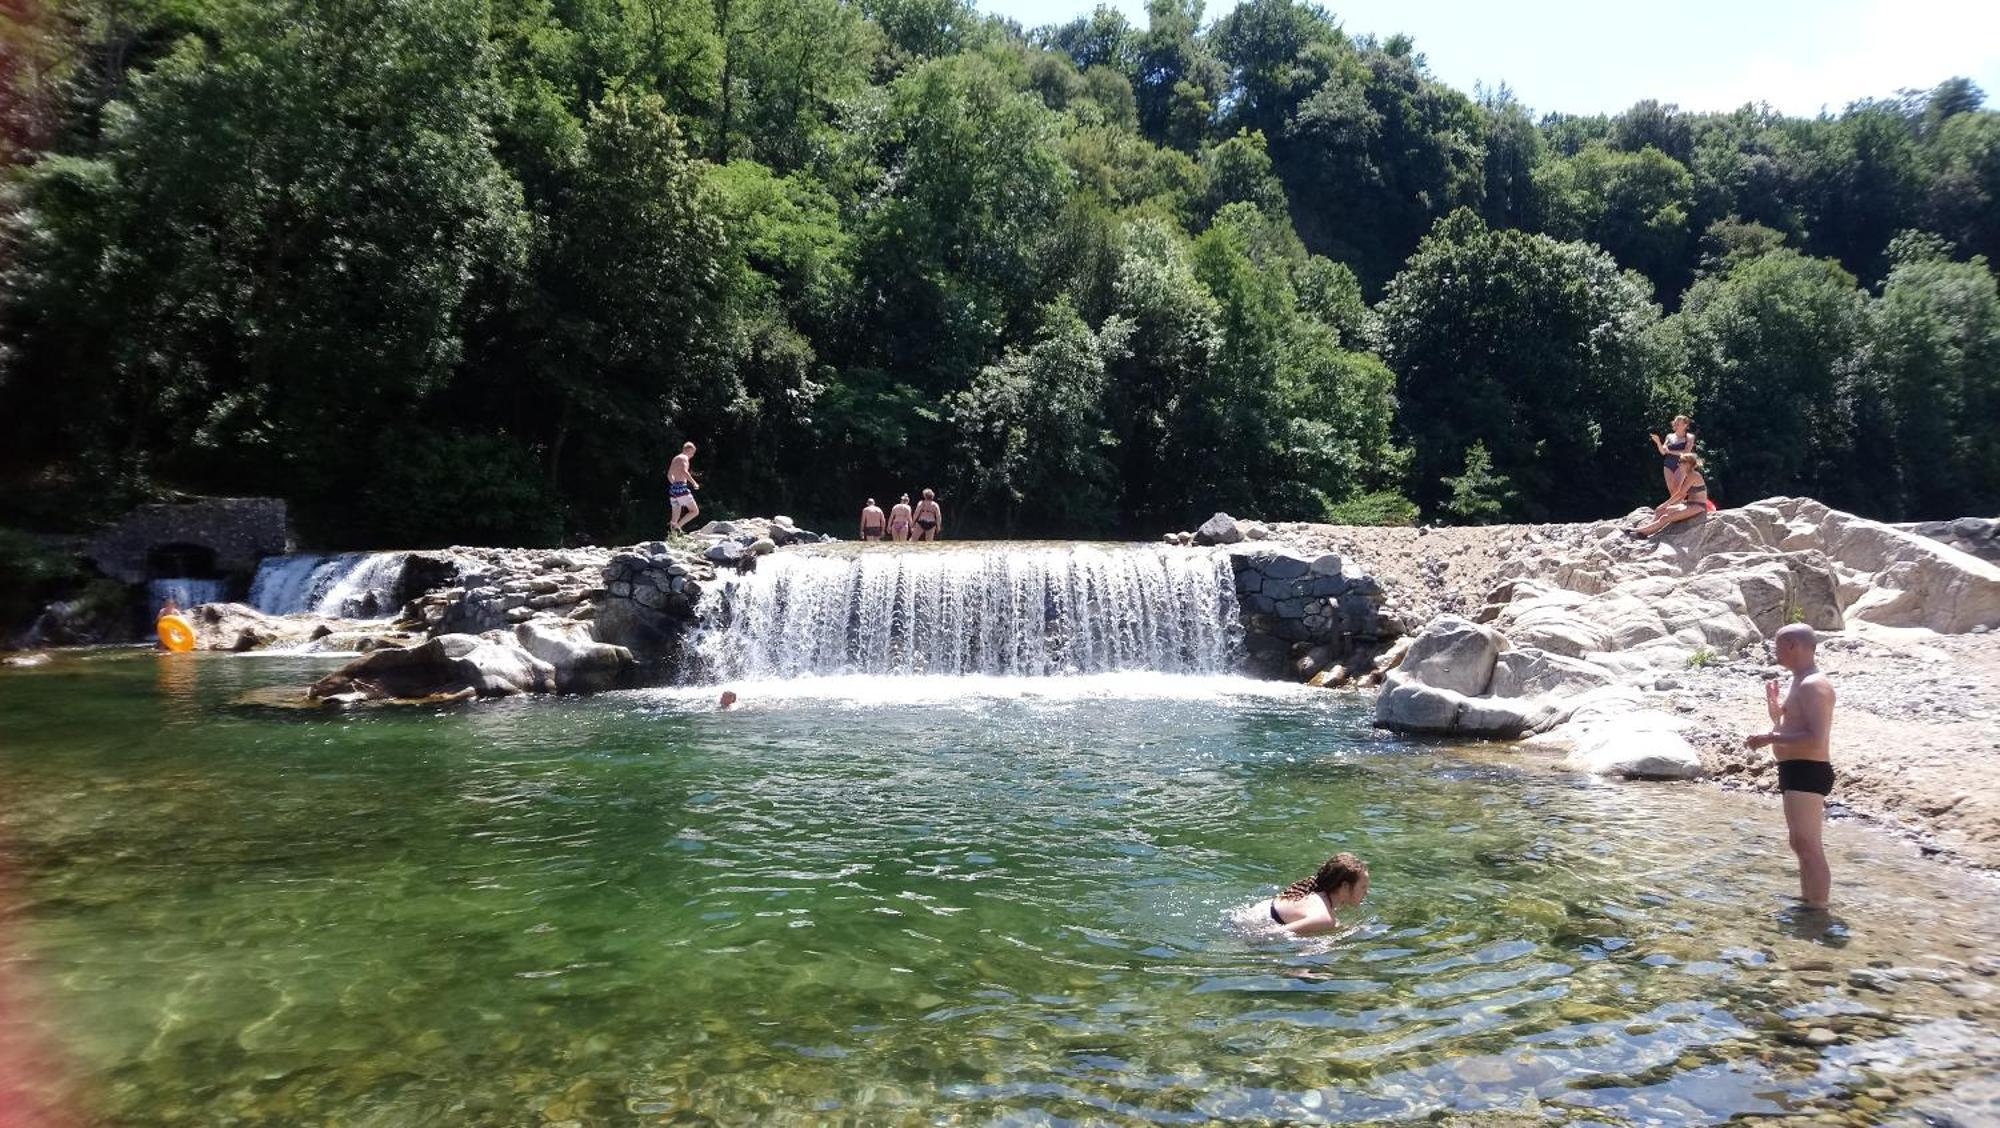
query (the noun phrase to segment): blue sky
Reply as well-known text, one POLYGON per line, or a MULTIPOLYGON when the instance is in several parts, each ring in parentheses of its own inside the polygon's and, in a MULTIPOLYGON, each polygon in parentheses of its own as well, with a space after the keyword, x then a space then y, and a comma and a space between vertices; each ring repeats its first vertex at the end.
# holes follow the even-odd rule
MULTIPOLYGON (((1988 106, 2000 105, 2000 0, 1697 0, 1645 5, 1609 0, 1524 0, 1518 4, 1387 0, 1346 0, 1324 4, 1351 34, 1411 34, 1438 78, 1469 93, 1476 82, 1505 82, 1536 112, 1614 112, 1648 96, 1695 110, 1724 110, 1758 99, 1792 115, 1835 110, 1860 97, 1887 96, 1904 87, 1927 88, 1954 74, 1972 78, 1987 94, 1988 106)), ((981 7, 1033 27, 1074 18, 1096 6, 1091 0, 977 0, 981 7)), ((1107 0, 1143 27, 1145 0, 1107 0)), ((1233 8, 1232 0, 1209 0, 1208 19, 1233 8)))

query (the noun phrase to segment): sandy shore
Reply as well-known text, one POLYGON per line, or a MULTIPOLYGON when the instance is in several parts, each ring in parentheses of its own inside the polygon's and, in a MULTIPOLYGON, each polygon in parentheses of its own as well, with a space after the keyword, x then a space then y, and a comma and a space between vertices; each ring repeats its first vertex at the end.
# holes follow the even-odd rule
MULTIPOLYGON (((1829 635, 1822 645, 1821 667, 1835 685, 1838 701, 1833 733, 1833 759, 1838 779, 1833 798, 1854 812, 1915 834, 1926 848, 1987 868, 2000 868, 2000 635, 1941 636, 1925 632, 1875 631, 1829 635)), ((1741 735, 1769 728, 1760 685, 1766 676, 1779 676, 1777 667, 1745 662, 1690 672, 1667 697, 1673 709, 1690 717, 1689 738, 1700 751, 1711 780, 1775 792, 1775 769, 1767 754, 1744 749, 1741 735)))
MULTIPOLYGON (((1821 663, 1840 695, 1833 737, 1836 814, 1860 815, 1915 837, 1925 851, 1986 868, 2000 868, 2000 632, 1958 635, 1865 627, 1826 635, 1821 663)), ((1502 526, 1421 530, 1284 524, 1272 526, 1274 535, 1304 547, 1341 552, 1377 575, 1392 599, 1418 625, 1439 613, 1471 614, 1481 606, 1506 558, 1562 527, 1502 526)), ((1701 753, 1710 780, 1719 785, 1775 791, 1775 770, 1768 754, 1743 748, 1743 736, 1768 729, 1761 682, 1783 671, 1756 656, 1660 676, 1656 684, 1660 706, 1686 719, 1686 735, 1701 753)))

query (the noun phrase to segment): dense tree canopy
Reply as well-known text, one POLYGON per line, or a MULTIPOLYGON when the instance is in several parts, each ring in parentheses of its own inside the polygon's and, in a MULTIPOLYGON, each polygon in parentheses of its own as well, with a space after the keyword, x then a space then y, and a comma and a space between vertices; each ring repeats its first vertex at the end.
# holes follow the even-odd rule
POLYGON ((1399 404, 1416 450, 1414 500, 1433 509, 1449 499, 1448 475, 1471 472, 1475 446, 1492 471, 1515 484, 1513 497, 1497 516, 1573 520, 1617 509, 1658 474, 1643 454, 1648 415, 1664 405, 1652 332, 1660 314, 1642 281, 1621 271, 1609 254, 1590 246, 1517 230, 1491 229, 1468 209, 1450 215, 1419 247, 1381 305, 1384 357, 1399 375, 1399 404))
POLYGON ((1805 119, 1754 106, 1698 115, 1652 100, 1613 116, 1536 115, 1504 87, 1470 96, 1436 81, 1410 39, 1363 34, 1299 0, 1151 0, 1143 27, 1107 7, 1029 32, 951 0, 18 0, 0 33, 0 525, 69 529, 172 491, 282 492, 312 538, 345 546, 479 540, 633 539, 661 529, 664 460, 685 436, 698 441, 711 512, 779 511, 842 526, 864 496, 937 488, 962 531, 1149 535, 1223 507, 1280 518, 1487 520, 1603 516, 1652 499, 1659 479, 1645 434, 1692 413, 1720 500, 1805 491, 1877 516, 1933 517, 2000 508, 2000 112, 1962 78, 1805 119))

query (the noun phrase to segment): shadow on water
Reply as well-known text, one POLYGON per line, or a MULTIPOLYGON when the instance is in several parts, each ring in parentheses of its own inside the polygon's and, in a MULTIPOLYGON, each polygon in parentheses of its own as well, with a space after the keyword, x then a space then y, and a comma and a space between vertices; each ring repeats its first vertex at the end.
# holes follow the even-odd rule
POLYGON ((1832 948, 1843 948, 1849 943, 1850 933, 1847 923, 1826 908, 1796 904, 1778 913, 1778 919, 1786 934, 1795 939, 1832 948))

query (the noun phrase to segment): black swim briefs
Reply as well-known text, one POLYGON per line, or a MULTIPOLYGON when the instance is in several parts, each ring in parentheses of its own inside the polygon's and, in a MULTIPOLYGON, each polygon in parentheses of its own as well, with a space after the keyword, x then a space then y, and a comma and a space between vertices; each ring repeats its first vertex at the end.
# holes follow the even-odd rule
POLYGON ((1829 795, 1834 785, 1835 777, 1832 765, 1823 761, 1801 760, 1784 760, 1777 763, 1779 786, 1780 791, 1798 791, 1814 793, 1823 796, 1829 795))

